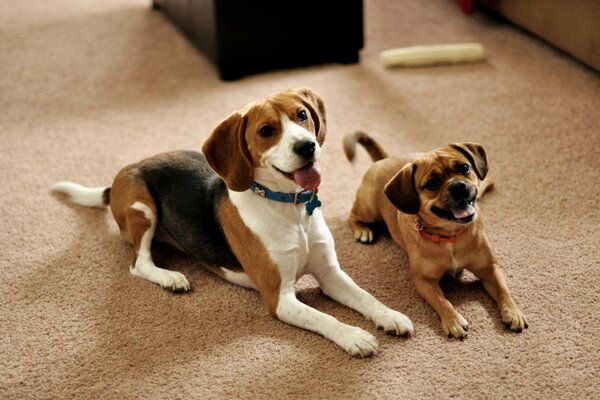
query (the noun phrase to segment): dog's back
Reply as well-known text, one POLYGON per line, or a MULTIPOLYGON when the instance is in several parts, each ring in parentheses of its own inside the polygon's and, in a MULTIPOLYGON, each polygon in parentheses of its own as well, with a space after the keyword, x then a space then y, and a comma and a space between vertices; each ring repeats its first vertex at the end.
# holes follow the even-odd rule
POLYGON ((241 268, 225 238, 218 217, 221 197, 228 195, 224 182, 210 167, 202 154, 194 151, 174 151, 158 155, 144 160, 128 169, 127 173, 135 173, 146 185, 156 204, 159 226, 177 243, 178 247, 186 253, 211 264, 229 267, 241 268))
POLYGON ((207 263, 237 269, 241 268, 224 237, 218 217, 221 196, 227 196, 227 190, 223 181, 210 167, 201 153, 190 151, 174 151, 159 154, 123 168, 117 175, 111 187, 90 188, 71 182, 60 182, 51 187, 52 191, 67 194, 69 202, 86 207, 103 207, 109 205, 117 223, 121 224, 121 205, 130 194, 133 182, 149 193, 156 208, 158 227, 157 239, 171 244, 183 252, 207 263))

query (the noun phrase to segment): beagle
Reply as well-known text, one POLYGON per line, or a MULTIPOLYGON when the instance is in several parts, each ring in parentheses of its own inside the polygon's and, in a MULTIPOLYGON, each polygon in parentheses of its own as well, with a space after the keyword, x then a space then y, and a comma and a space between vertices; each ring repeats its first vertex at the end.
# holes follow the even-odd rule
POLYGON ((272 95, 249 104, 220 123, 204 143, 202 154, 191 151, 178 151, 163 153, 125 167, 117 174, 111 187, 89 188, 70 182, 59 182, 51 189, 68 195, 71 202, 84 206, 101 207, 108 205, 122 233, 133 244, 134 252, 130 273, 175 291, 188 291, 191 285, 183 274, 155 266, 151 253, 152 239, 163 241, 200 260, 211 270, 229 282, 259 291, 270 314, 285 322, 320 334, 336 343, 353 356, 371 356, 377 352, 378 344, 374 336, 360 328, 348 325, 299 301, 295 292, 295 283, 304 274, 313 274, 325 295, 361 313, 389 334, 408 337, 414 330, 411 320, 401 313, 388 308, 356 284, 340 267, 335 250, 334 241, 322 214, 317 193, 322 178, 317 164, 327 129, 325 104, 320 95, 309 89, 301 88, 272 95))

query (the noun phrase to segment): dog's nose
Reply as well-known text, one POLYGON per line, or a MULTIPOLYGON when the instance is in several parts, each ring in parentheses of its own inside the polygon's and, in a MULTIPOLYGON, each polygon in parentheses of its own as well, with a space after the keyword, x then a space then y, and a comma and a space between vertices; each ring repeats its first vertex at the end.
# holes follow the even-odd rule
POLYGON ((316 145, 314 141, 306 140, 304 141, 300 141, 295 144, 293 148, 293 151, 297 154, 305 158, 306 159, 311 159, 314 155, 316 147, 316 145))
POLYGON ((465 182, 461 181, 457 181, 452 183, 451 183, 449 187, 449 191, 452 197, 457 200, 461 200, 464 199, 469 196, 469 191, 468 187, 465 182))

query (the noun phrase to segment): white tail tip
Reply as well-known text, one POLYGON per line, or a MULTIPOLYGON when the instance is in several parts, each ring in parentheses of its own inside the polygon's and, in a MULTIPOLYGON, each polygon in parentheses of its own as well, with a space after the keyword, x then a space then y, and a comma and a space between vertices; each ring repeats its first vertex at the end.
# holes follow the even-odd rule
POLYGON ((71 202, 75 204, 87 207, 101 207, 105 206, 104 201, 104 192, 108 187, 98 187, 92 188, 83 186, 73 182, 58 182, 49 189, 53 192, 57 192, 66 194, 71 202))

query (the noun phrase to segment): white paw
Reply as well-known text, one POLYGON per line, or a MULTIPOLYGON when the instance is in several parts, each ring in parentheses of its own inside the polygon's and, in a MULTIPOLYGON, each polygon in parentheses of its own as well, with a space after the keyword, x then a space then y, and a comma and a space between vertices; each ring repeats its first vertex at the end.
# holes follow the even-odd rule
POLYGON ((376 354, 379 345, 375 337, 368 332, 360 328, 351 326, 345 326, 344 328, 339 330, 338 338, 333 339, 338 345, 346 350, 351 356, 369 357, 376 354))
POLYGON ((162 278, 160 284, 164 289, 169 289, 173 291, 186 291, 186 292, 190 290, 190 285, 186 277, 182 273, 175 271, 166 270, 162 278))
POLYGON ((130 269, 130 274, 143 278, 160 285, 161 287, 175 291, 190 291, 190 285, 187 279, 183 274, 178 272, 156 267, 153 263, 139 263, 134 267, 130 269))
POLYGON ((377 327, 383 329, 386 333, 404 337, 412 336, 414 332, 414 327, 410 319, 405 315, 399 312, 389 309, 382 313, 371 318, 377 327))
POLYGON ((356 240, 360 241, 362 243, 372 243, 374 239, 374 236, 373 231, 366 227, 361 227, 360 229, 356 229, 354 232, 354 236, 356 240))

